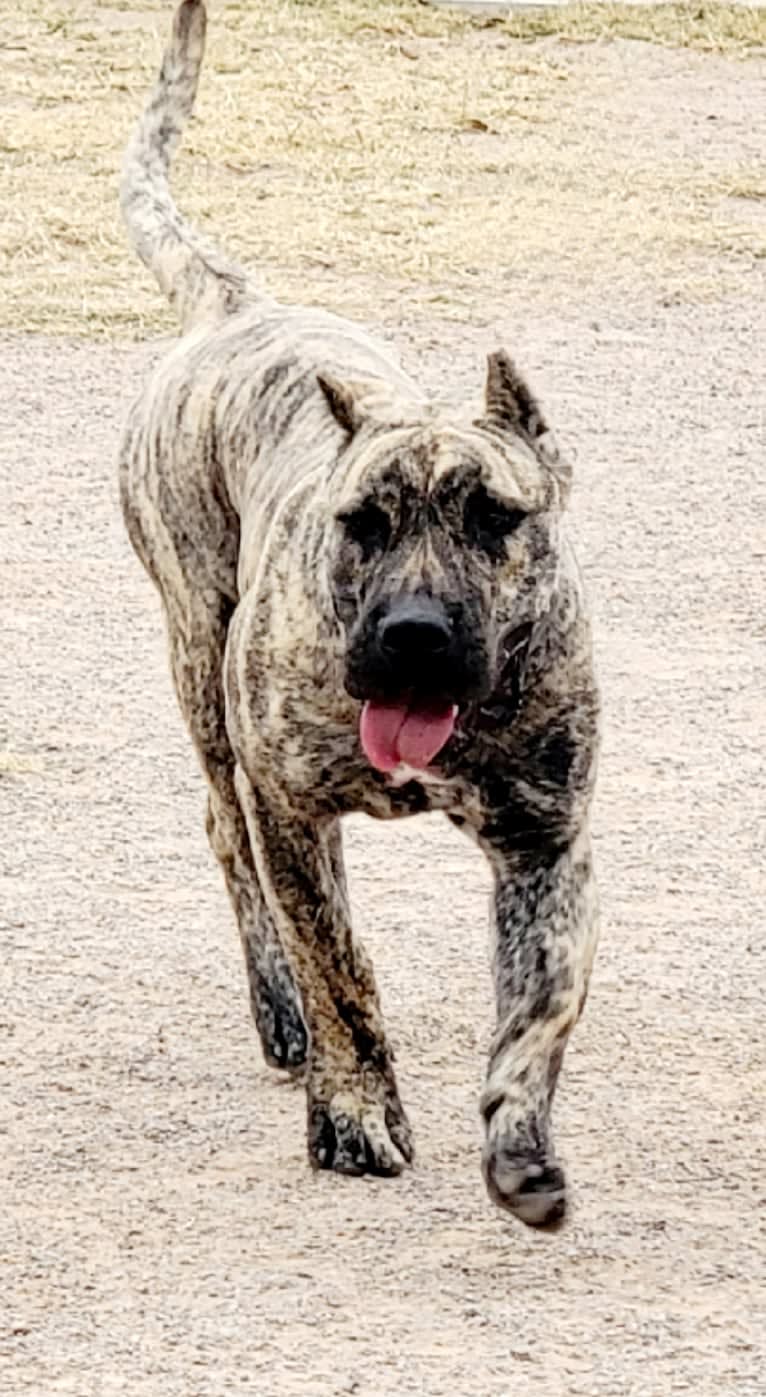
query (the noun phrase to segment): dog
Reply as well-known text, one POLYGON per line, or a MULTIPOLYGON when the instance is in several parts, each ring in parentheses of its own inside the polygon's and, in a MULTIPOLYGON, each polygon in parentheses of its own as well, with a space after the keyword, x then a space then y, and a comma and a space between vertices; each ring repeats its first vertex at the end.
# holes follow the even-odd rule
POLYGON ((482 409, 452 410, 430 400, 379 343, 356 325, 327 312, 281 306, 183 220, 168 189, 169 162, 194 103, 206 36, 203 0, 182 0, 154 90, 125 153, 120 204, 132 243, 181 317, 183 336, 152 375, 128 417, 120 450, 121 505, 129 539, 164 603, 174 688, 208 783, 207 835, 223 871, 244 949, 252 1010, 267 1062, 306 1081, 309 1162, 343 1174, 398 1175, 413 1159, 411 1128, 401 1103, 370 959, 352 931, 341 844, 341 817, 353 811, 384 819, 437 809, 476 841, 491 864, 497 1021, 480 1108, 484 1123, 483 1172, 490 1198, 529 1225, 553 1227, 566 1215, 566 1183, 551 1138, 551 1106, 565 1047, 585 1000, 597 935, 597 902, 588 831, 599 744, 599 702, 582 581, 564 528, 570 473, 531 391, 504 350, 490 354, 482 409))

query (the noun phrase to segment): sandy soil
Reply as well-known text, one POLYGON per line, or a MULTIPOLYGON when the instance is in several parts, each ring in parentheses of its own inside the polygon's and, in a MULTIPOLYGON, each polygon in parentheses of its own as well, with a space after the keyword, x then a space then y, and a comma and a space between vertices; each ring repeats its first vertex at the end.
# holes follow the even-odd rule
MULTIPOLYGON (((312 1177, 304 1160, 302 1095, 263 1067, 250 1023, 234 923, 203 832, 203 788, 170 692, 157 602, 124 540, 116 503, 114 448, 125 405, 158 345, 137 349, 18 337, 0 342, 0 556, 4 660, 0 674, 0 806, 3 820, 0 1140, 2 1144, 0 1387, 10 1397, 67 1393, 82 1397, 220 1397, 224 1394, 488 1397, 568 1395, 738 1397, 762 1392, 766 1360, 762 877, 766 785, 763 772, 766 301, 762 261, 754 261, 737 292, 698 305, 666 303, 641 277, 617 300, 605 283, 565 302, 552 267, 548 298, 527 315, 523 284, 504 290, 496 323, 473 330, 387 311, 386 327, 429 383, 479 387, 482 354, 502 338, 529 369, 578 465, 574 524, 594 606, 607 721, 595 830, 604 930, 589 1007, 566 1060, 557 1107, 558 1138, 575 1187, 572 1222, 556 1237, 535 1236, 493 1210, 481 1187, 476 1106, 490 1024, 485 868, 468 844, 436 818, 385 828, 352 821, 347 838, 357 920, 376 962, 419 1152, 417 1170, 395 1182, 312 1177)), ((739 99, 713 66, 692 76, 721 120, 739 99)))

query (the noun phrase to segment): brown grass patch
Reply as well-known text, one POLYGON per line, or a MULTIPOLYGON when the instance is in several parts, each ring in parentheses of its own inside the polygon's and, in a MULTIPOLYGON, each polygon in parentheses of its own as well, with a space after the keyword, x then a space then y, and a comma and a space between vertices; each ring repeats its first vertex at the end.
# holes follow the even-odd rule
POLYGON ((25 775, 38 775, 43 773, 44 769, 42 760, 33 754, 24 754, 0 748, 0 779, 25 775))
MULTIPOLYGON (((306 300, 327 298, 351 313, 369 313, 368 295, 405 294, 412 307, 435 303, 452 315, 474 315, 517 278, 544 285, 546 265, 574 290, 596 276, 633 274, 638 263, 661 285, 701 289, 713 250, 761 255, 756 233, 741 242, 719 206, 728 172, 691 157, 682 143, 643 148, 620 114, 619 70, 609 91, 603 81, 612 39, 628 37, 746 57, 766 43, 766 13, 717 5, 638 7, 580 6, 489 24, 410 0, 282 0, 277 4, 215 4, 198 111, 178 162, 174 184, 182 208, 240 258, 264 270, 275 292, 306 300)), ((0 18, 0 322, 7 328, 126 337, 171 324, 152 285, 130 258, 116 212, 116 185, 122 148, 155 72, 172 7, 140 0, 21 0, 0 18)))

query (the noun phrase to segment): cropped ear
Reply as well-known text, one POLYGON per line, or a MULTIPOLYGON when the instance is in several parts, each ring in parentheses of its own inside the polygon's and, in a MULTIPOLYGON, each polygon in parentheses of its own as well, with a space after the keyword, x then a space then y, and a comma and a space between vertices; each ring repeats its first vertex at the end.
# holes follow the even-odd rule
POLYGON ((571 466, 561 455, 556 440, 545 419, 537 400, 510 357, 503 349, 489 355, 485 393, 486 413, 478 424, 519 437, 529 445, 544 465, 548 466, 557 477, 562 487, 567 490, 571 482, 571 466))
POLYGON ((333 415, 340 426, 351 436, 360 430, 365 424, 374 423, 381 425, 394 420, 396 413, 385 384, 373 379, 342 382, 329 373, 319 373, 318 381, 333 415))
POLYGON ((486 418, 495 427, 521 436, 531 444, 540 436, 548 432, 548 428, 536 399, 510 357, 503 349, 488 355, 485 394, 486 418))
POLYGON ((360 384, 344 383, 328 374, 318 374, 318 381, 332 414, 338 423, 349 435, 353 435, 363 423, 364 415, 361 405, 362 395, 360 384))
POLYGON ((393 428, 419 424, 426 420, 431 410, 426 401, 400 394, 395 386, 384 379, 375 378, 341 381, 329 373, 321 372, 316 377, 335 420, 350 437, 366 426, 375 429, 393 428))

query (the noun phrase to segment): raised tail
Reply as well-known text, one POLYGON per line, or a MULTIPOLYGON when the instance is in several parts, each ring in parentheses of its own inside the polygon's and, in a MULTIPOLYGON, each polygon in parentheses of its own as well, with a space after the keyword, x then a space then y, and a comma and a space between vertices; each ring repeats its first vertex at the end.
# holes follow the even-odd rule
POLYGON ((227 259, 186 221, 175 205, 167 180, 170 161, 193 109, 205 46, 206 16, 205 0, 183 0, 174 14, 171 38, 164 54, 158 79, 125 152, 120 189, 120 207, 131 241, 142 261, 152 272, 177 313, 185 331, 199 321, 232 313, 258 293, 243 269, 227 259))

